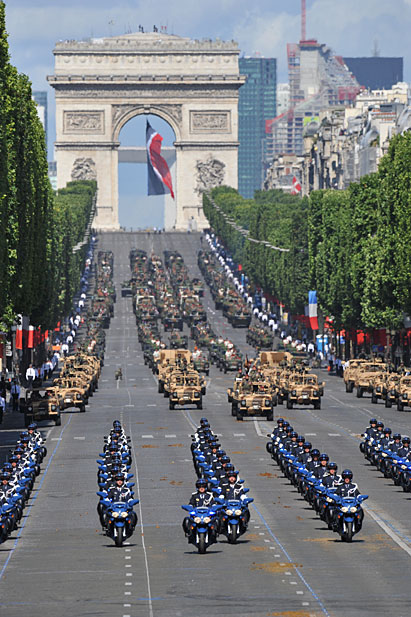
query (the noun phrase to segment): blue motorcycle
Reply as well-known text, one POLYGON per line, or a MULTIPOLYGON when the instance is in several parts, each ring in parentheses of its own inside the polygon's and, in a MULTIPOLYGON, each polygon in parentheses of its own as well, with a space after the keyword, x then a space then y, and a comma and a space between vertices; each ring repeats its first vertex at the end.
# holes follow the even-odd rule
POLYGON ((121 547, 124 541, 128 538, 132 536, 137 522, 137 516, 132 507, 140 502, 138 499, 131 499, 126 502, 113 502, 107 498, 106 493, 100 491, 96 494, 102 498, 101 502, 105 509, 105 515, 107 535, 113 539, 117 547, 121 547))
POLYGON ((336 503, 334 515, 334 525, 333 529, 340 535, 342 541, 351 542, 354 535, 360 531, 364 514, 361 504, 364 500, 368 499, 368 495, 359 495, 356 497, 350 497, 340 498, 337 496, 333 496, 336 503))
POLYGON ((204 554, 209 546, 217 542, 217 538, 219 525, 218 514, 223 505, 214 505, 210 507, 204 507, 196 508, 190 505, 184 505, 181 507, 189 513, 189 518, 187 528, 188 542, 196 546, 200 554, 204 554))
POLYGON ((220 532, 224 534, 230 544, 235 544, 239 537, 246 532, 249 518, 248 504, 255 500, 252 498, 248 498, 241 500, 229 500, 225 502, 224 509, 221 516, 221 523, 220 532))

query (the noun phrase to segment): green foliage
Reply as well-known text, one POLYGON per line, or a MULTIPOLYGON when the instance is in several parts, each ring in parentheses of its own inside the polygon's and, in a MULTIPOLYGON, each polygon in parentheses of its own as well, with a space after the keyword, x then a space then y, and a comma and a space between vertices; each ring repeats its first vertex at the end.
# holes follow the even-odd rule
POLYGON ((245 200, 233 188, 221 187, 213 190, 210 198, 204 194, 204 211, 212 227, 233 255, 235 260, 242 263, 253 283, 264 288, 282 302, 294 313, 301 313, 306 303, 309 289, 316 289, 320 307, 323 313, 333 318, 337 328, 346 330, 379 328, 400 329, 405 314, 411 315, 411 133, 392 138, 387 154, 381 159, 378 172, 364 177, 344 191, 327 190, 313 191, 308 198, 301 199, 278 191, 256 191, 255 200, 245 200), (214 206, 213 201, 225 215, 250 232, 248 239, 234 229, 214 206), (253 240, 268 241, 271 245, 291 249, 286 253, 273 250, 253 240))
POLYGON ((280 191, 256 191, 255 200, 245 200, 234 189, 227 187, 218 187, 212 191, 211 199, 205 194, 203 200, 204 210, 211 226, 226 245, 236 262, 244 265, 248 275, 255 285, 260 286, 289 307, 294 312, 299 313, 304 312, 308 282, 307 220, 308 200, 285 194, 280 191), (247 238, 232 227, 214 206, 213 202, 220 208, 222 212, 243 228, 249 230, 250 234, 247 238), (278 251, 260 243, 264 241, 274 246, 289 249, 288 253, 278 251))
POLYGON ((2 328, 10 326, 18 313, 29 315, 32 325, 50 328, 70 309, 74 292, 79 280, 85 250, 73 254, 73 247, 82 239, 89 220, 96 188, 95 182, 79 182, 71 183, 54 197, 48 178, 47 157, 44 132, 32 98, 31 84, 26 76, 21 74, 10 64, 5 19, 5 3, 0 1, 0 222, 2 233, 0 244, 0 324, 2 328))

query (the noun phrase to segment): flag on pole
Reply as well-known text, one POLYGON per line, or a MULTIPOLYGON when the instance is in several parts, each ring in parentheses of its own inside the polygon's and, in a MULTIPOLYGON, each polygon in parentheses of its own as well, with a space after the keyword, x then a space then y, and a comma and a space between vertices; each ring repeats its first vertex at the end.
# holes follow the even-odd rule
POLYGON ((22 315, 20 314, 19 313, 18 318, 19 323, 17 325, 16 331, 15 348, 21 350, 23 349, 23 330, 22 315))
POLYGON ((319 328, 318 324, 317 311, 317 291, 309 291, 308 297, 309 315, 310 325, 312 330, 318 330, 319 328))
POLYGON ((146 131, 146 144, 147 152, 148 174, 148 195, 158 195, 165 194, 165 187, 168 188, 172 198, 174 199, 174 195, 170 171, 166 161, 161 155, 161 144, 163 139, 161 135, 152 128, 147 120, 146 131))
POLYGON ((35 345, 35 330, 34 326, 30 325, 29 326, 27 343, 27 347, 28 349, 32 349, 35 345))
POLYGON ((300 182, 297 180, 296 176, 294 176, 292 182, 292 189, 291 194, 296 195, 301 192, 302 187, 301 186, 300 182))

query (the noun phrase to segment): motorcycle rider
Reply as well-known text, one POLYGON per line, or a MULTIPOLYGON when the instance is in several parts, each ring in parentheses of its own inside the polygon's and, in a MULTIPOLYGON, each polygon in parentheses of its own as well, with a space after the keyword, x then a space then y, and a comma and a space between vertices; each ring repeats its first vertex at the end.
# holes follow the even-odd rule
POLYGON ((204 478, 199 478, 196 482, 197 491, 192 494, 188 503, 194 507, 209 507, 214 504, 214 497, 212 493, 207 490, 207 482, 204 478))
POLYGON ((229 500, 238 500, 243 499, 245 495, 244 490, 242 484, 238 480, 238 471, 234 470, 230 470, 227 475, 226 481, 222 483, 221 487, 222 491, 221 495, 224 499, 229 500))
POLYGON ((358 488, 357 484, 352 482, 353 476, 353 472, 349 469, 344 469, 341 475, 342 479, 342 483, 337 487, 336 494, 342 498, 349 497, 356 497, 361 494, 358 488))
POLYGON ((410 445, 410 439, 407 435, 402 438, 402 446, 397 452, 398 456, 402 458, 406 458, 410 453, 411 452, 410 445))
POLYGON ((298 457, 298 461, 304 465, 305 466, 307 465, 306 464, 312 460, 311 453, 312 446, 311 442, 305 441, 303 447, 303 451, 298 457))
POLYGON ((377 433, 377 419, 375 418, 371 418, 369 422, 370 426, 366 429, 363 435, 365 437, 368 439, 374 439, 377 433))
POLYGON ((337 474, 338 469, 338 465, 334 462, 329 462, 327 465, 327 473, 323 475, 321 481, 323 485, 327 488, 337 488, 342 482, 342 476, 337 474))
POLYGON ((320 455, 320 451, 315 448, 311 450, 311 461, 310 461, 306 464, 306 468, 309 472, 314 473, 316 469, 320 467, 322 465, 321 464, 319 460, 320 455))
POLYGON ((283 431, 284 419, 282 418, 278 418, 277 421, 277 427, 274 428, 271 434, 271 438, 273 439, 279 436, 283 431))
POLYGON ((317 479, 322 479, 323 477, 327 472, 327 466, 329 461, 329 457, 326 453, 322 453, 319 457, 320 466, 315 468, 313 471, 313 473, 317 479))

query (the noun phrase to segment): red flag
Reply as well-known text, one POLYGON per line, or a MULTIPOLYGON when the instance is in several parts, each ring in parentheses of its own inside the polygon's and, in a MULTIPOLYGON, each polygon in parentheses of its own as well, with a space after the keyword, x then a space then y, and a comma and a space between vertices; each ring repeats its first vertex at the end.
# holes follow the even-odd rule
POLYGON ((146 133, 146 143, 148 163, 148 195, 159 195, 165 193, 163 185, 165 185, 169 190, 172 198, 174 199, 174 194, 172 184, 172 180, 170 171, 166 161, 161 155, 161 144, 163 139, 161 135, 152 128, 147 120, 146 133))
POLYGON ((16 333, 15 348, 18 349, 22 350, 23 348, 23 330, 22 319, 22 315, 18 315, 18 319, 20 323, 17 326, 16 333))
POLYGON ((27 348, 31 349, 32 348, 34 347, 34 326, 29 325, 28 334, 27 344, 27 348))

